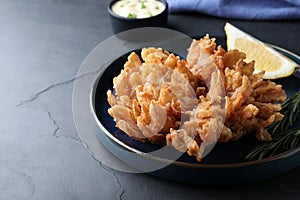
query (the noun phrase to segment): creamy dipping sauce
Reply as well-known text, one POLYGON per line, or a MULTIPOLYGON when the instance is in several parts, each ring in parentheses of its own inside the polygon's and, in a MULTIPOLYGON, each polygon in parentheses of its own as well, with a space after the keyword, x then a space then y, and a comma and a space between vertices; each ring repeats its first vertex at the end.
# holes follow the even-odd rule
POLYGON ((128 18, 146 18, 154 16, 160 14, 165 9, 165 5, 163 3, 156 0, 121 0, 119 1, 118 1, 112 5, 112 11, 118 15, 128 18))

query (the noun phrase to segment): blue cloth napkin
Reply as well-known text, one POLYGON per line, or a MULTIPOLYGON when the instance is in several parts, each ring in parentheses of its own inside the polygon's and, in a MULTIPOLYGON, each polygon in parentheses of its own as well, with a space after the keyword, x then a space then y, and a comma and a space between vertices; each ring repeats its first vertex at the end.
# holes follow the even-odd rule
POLYGON ((292 19, 300 19, 300 0, 167 0, 170 13, 183 12, 197 12, 206 14, 225 18, 229 18, 251 20, 269 20, 292 19))

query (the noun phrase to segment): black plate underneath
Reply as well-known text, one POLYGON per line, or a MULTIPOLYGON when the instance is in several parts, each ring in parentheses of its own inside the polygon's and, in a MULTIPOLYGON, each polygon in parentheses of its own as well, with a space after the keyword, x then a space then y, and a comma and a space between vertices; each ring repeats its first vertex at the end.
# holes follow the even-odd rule
MULTIPOLYGON (((257 180, 273 176, 288 170, 300 164, 300 149, 295 149, 276 156, 258 161, 246 162, 243 158, 249 150, 258 144, 254 134, 250 134, 237 141, 217 144, 213 150, 209 155, 205 157, 201 163, 197 163, 194 157, 184 154, 175 162, 162 169, 150 173, 161 177, 179 181, 208 184, 218 184, 237 183, 257 180)), ((127 59, 128 54, 122 56, 109 65, 103 73, 99 77, 94 86, 92 96, 92 112, 96 112, 95 125, 95 130, 102 143, 113 153, 122 160, 128 164, 142 170, 144 165, 150 165, 165 161, 159 157, 147 156, 147 152, 152 152, 162 147, 160 146, 138 141, 131 138, 115 127, 115 123, 112 117, 107 112, 108 106, 106 94, 107 90, 112 89, 113 84, 112 81, 114 77, 118 75, 127 59), (138 163, 143 163, 140 167, 138 163)), ((282 84, 288 96, 300 89, 300 80, 294 76, 277 80, 276 83, 282 84)), ((286 51, 283 51, 283 53, 299 64, 300 64, 300 58, 286 51)), ((299 117, 295 126, 300 127, 299 117)))

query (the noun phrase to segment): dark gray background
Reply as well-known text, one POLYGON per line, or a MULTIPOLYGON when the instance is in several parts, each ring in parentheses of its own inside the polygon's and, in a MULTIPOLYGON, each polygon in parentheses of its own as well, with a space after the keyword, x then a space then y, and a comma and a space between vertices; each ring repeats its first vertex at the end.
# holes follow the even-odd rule
MULTIPOLYGON (((299 167, 279 176, 264 181, 227 187, 213 187, 185 184, 163 180, 149 175, 121 173, 105 167, 95 160, 87 151, 79 140, 73 122, 71 105, 72 99, 72 87, 78 68, 90 51, 100 42, 113 35, 106 10, 107 0, 0 0, 0 89, 1 93, 0 106, 0 200, 15 199, 172 199, 300 199, 300 171, 299 167)), ((300 51, 300 45, 299 41, 300 25, 299 21, 256 22, 220 19, 196 14, 178 14, 169 16, 169 26, 190 36, 201 36, 208 33, 217 37, 224 37, 223 25, 225 21, 229 21, 264 41, 287 49, 299 55, 300 51)))

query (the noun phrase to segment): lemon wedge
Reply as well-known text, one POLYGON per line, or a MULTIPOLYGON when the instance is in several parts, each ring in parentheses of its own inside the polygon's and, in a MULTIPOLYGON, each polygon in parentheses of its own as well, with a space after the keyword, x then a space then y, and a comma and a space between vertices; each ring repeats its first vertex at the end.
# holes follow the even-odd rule
POLYGON ((246 53, 246 57, 245 61, 248 62, 255 60, 255 69, 254 73, 257 73, 264 69, 265 72, 263 78, 268 79, 274 79, 281 78, 289 76, 295 72, 296 68, 300 68, 297 64, 287 57, 283 55, 269 46, 260 41, 254 37, 242 31, 229 23, 226 23, 224 29, 226 34, 227 40, 227 49, 229 50, 236 49, 245 53, 246 53))

